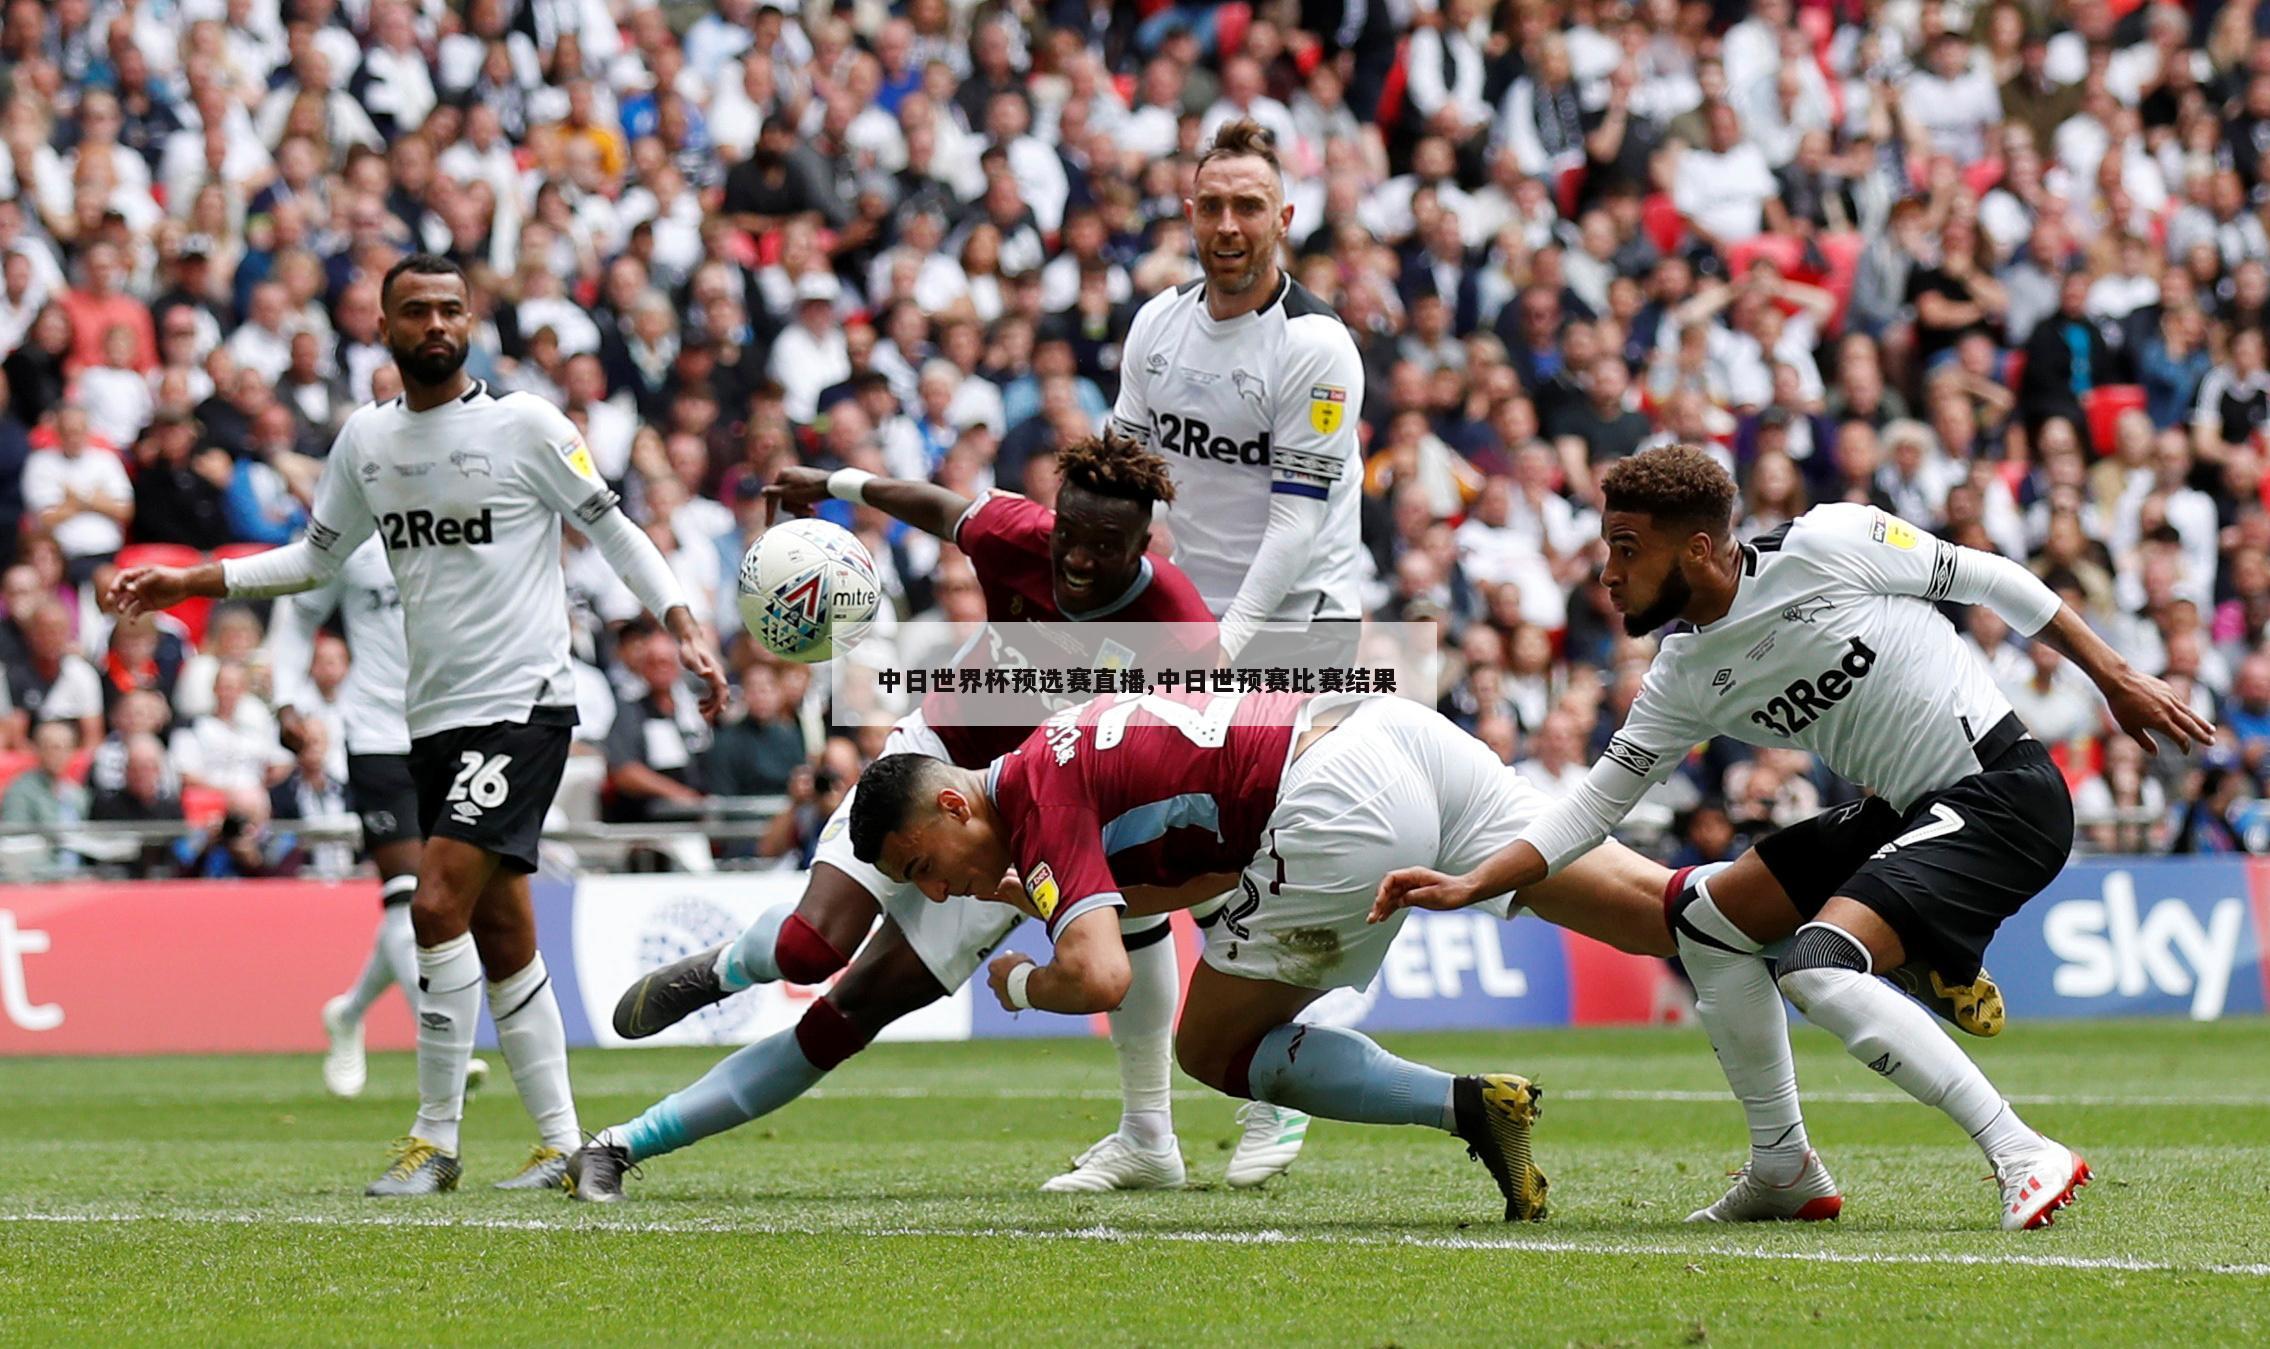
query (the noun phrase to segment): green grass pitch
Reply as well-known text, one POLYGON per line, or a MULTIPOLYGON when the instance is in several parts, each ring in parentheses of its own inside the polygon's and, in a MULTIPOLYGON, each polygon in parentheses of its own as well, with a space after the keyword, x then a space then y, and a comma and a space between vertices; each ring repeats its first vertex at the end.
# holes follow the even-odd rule
MULTIPOLYGON (((804 1101, 743 1131, 648 1164, 628 1203, 610 1211, 489 1190, 533 1141, 508 1082, 500 1079, 468 1111, 466 1190, 437 1200, 383 1203, 358 1197, 414 1105, 408 1056, 376 1056, 366 1097, 346 1104, 324 1096, 313 1057, 0 1062, 0 1343, 905 1343, 1770 1344, 2270 1343, 2270 1023, 2019 1024, 1978 1056, 2036 1125, 2086 1151, 2100 1178, 2049 1232, 2003 1235, 1979 1154, 1938 1115, 1899 1098, 1814 1030, 1797 1035, 1812 1133, 1848 1195, 1843 1221, 1822 1227, 1696 1231, 1679 1219, 1716 1195, 1741 1150, 1741 1119, 1696 1032, 1617 1030, 1386 1037, 1397 1050, 1451 1069, 1517 1069, 1548 1087, 1538 1155, 1554 1183, 1551 1221, 1511 1230, 1483 1169, 1435 1132, 1318 1123, 1294 1171, 1258 1194, 1218 1186, 1234 1130, 1231 1103, 1184 1084, 1175 1107, 1194 1192, 1061 1198, 1034 1187, 1116 1118, 1115 1075, 1099 1040, 873 1048, 804 1101)), ((707 1067, 708 1050, 578 1053, 573 1070, 587 1128, 620 1120, 707 1067)))

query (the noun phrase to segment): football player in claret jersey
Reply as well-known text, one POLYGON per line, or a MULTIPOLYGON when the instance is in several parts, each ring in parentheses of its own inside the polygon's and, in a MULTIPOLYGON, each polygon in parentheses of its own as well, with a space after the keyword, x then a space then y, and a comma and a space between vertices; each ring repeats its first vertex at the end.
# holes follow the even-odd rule
MULTIPOLYGON (((791 1029, 731 1054, 703 1078, 629 1122, 605 1130, 569 1163, 574 1195, 598 1203, 619 1199, 626 1167, 770 1112, 796 1098, 895 1020, 958 989, 1023 914, 984 889, 937 906, 854 855, 847 834, 855 789, 824 828, 803 897, 764 913, 735 941, 652 971, 621 995, 613 1025, 626 1039, 648 1036, 758 981, 818 983, 843 970, 843 977, 791 1029)), ((1177 667, 1211 667, 1216 653, 1215 624, 1191 582, 1171 563, 1147 552, 1154 505, 1176 493, 1158 457, 1089 439, 1060 450, 1061 487, 1054 511, 1022 496, 997 490, 974 501, 934 484, 888 479, 857 469, 788 468, 766 490, 773 501, 801 511, 831 496, 861 502, 958 546, 973 564, 994 624, 1049 623, 1045 636, 1061 638, 1083 621, 1159 624, 1162 638, 1179 643, 1177 667)), ((1186 1173, 1171 1120, 1169 1039, 1182 981, 1164 916, 1131 920, 1125 940, 1133 955, 1134 981, 1111 1032, 1122 1072, 1123 1116, 1119 1127, 1043 1188, 1054 1191, 1179 1187, 1186 1173)), ((956 693, 933 691, 891 730, 885 753, 911 753, 978 768, 1022 742, 1032 726, 982 725, 956 711, 956 693)), ((965 668, 998 669, 1018 663, 1013 654, 991 650, 1012 628, 994 628, 964 655, 965 668)), ((1027 663, 1098 666, 1102 660, 1057 651, 1027 663)))
MULTIPOLYGON (((850 825, 856 855, 931 897, 1000 887, 1014 869, 1013 900, 1046 923, 1055 951, 1046 966, 1011 951, 992 960, 989 982, 1004 1006, 1082 1015, 1115 1006, 1130 978, 1118 913, 1187 905, 1231 889, 1232 903, 1206 931, 1203 963, 1193 975, 1175 1045, 1183 1070, 1217 1090, 1336 1120, 1442 1128, 1464 1139, 1499 1184, 1508 1221, 1543 1218, 1546 1182, 1529 1155, 1536 1089, 1510 1073, 1459 1078, 1394 1057, 1357 1031, 1296 1020, 1326 990, 1367 985, 1379 968, 1398 928, 1366 922, 1378 883, 1391 867, 1417 859, 1478 861, 1511 838, 1544 807, 1540 793, 1434 710, 1390 695, 1267 694, 1108 696, 1055 715, 1016 750, 982 771, 905 754, 880 757, 862 778, 850 825)), ((1666 955, 1665 869, 1613 844, 1564 875, 1521 894, 1521 906, 1626 950, 1666 955)))
POLYGON ((1825 504, 1746 545, 1733 539, 1733 480, 1701 449, 1671 445, 1621 460, 1604 475, 1605 585, 1635 635, 1681 620, 1690 625, 1665 637, 1634 705, 1583 785, 1484 863, 1457 876, 1414 867, 1382 882, 1377 915, 1409 905, 1451 909, 1533 886, 1581 858, 1699 742, 1719 734, 1759 746, 1798 746, 1873 795, 1767 838, 1730 868, 1679 895, 1673 926, 1702 1020, 1749 1121, 1751 1156, 1726 1194, 1691 1222, 1834 1218, 1842 1195, 1806 1140, 1781 1004, 1784 996, 1873 1071, 1953 1119, 1984 1151, 2000 1184, 2005 1229, 2043 1227, 2091 1176, 2079 1153, 2032 1130, 1925 1011, 1876 974, 1922 960, 1937 991, 1969 984, 1996 929, 2059 874, 2071 855, 2074 811, 2063 776, 1935 606, 1943 602, 1989 605, 2020 633, 2052 645, 2092 677, 2122 729, 2150 749, 2159 734, 2180 746, 2211 741, 2214 730, 2163 684, 2130 668, 2036 577, 2011 560, 1945 542, 1864 504, 1825 504), (1761 949, 1793 937, 1770 969, 1761 949))
POLYGON ((527 877, 536 870, 540 826, 561 778, 575 715, 560 537, 562 517, 572 517, 633 591, 678 637, 684 662, 707 686, 702 710, 714 718, 724 701, 723 673, 671 570, 644 532, 625 518, 572 423, 558 409, 524 393, 497 396, 463 370, 474 312, 468 281, 454 262, 415 254, 392 267, 380 288, 388 345, 404 382, 403 396, 360 408, 345 423, 327 461, 304 538, 268 553, 185 569, 133 568, 116 579, 113 596, 124 614, 161 608, 193 595, 271 597, 305 591, 337 575, 365 538, 379 537, 401 596, 408 649, 405 713, 424 850, 412 910, 419 978, 418 1113, 384 1173, 365 1192, 375 1196, 427 1195, 455 1189, 463 1169, 457 1155, 466 1070, 484 990, 508 1069, 543 1138, 515 1180, 530 1188, 558 1185, 579 1136, 559 1007, 538 948, 527 877))

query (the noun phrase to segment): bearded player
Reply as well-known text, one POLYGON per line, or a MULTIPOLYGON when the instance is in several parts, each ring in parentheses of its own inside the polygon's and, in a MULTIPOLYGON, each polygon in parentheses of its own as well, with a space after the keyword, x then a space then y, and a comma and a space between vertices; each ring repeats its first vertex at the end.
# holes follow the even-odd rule
MULTIPOLYGON (((762 914, 737 940, 648 973, 621 996, 613 1022, 619 1035, 641 1039, 758 982, 820 983, 842 970, 844 976, 790 1029, 728 1056, 703 1078, 624 1125, 605 1130, 569 1164, 578 1199, 618 1199, 623 1168, 777 1109, 803 1093, 895 1020, 959 988, 1023 914, 983 890, 938 905, 854 855, 848 834, 855 789, 823 829, 803 897, 762 914)), ((1013 492, 993 492, 975 501, 933 484, 883 478, 858 469, 788 468, 766 491, 774 502, 802 511, 831 496, 871 506, 961 548, 973 565, 994 623, 1051 624, 1045 635, 1028 628, 988 629, 995 642, 1004 630, 1061 637, 1082 621, 1152 624, 1179 647, 1177 667, 1211 666, 1216 651, 1214 621, 1189 580, 1171 562, 1147 552, 1154 508, 1177 493, 1159 457, 1090 439, 1060 450, 1061 489, 1054 512, 1013 492)), ((1139 971, 1112 1026, 1122 1077, 1123 1121, 1099 1148, 1110 1154, 1109 1184, 1078 1166, 1042 1186, 1050 1191, 1177 1188, 1187 1175, 1171 1119, 1169 1041, 1182 981, 1165 917, 1131 918, 1124 940, 1139 971)), ((978 725, 951 692, 934 691, 893 728, 885 749, 978 768, 1022 742, 1031 726, 978 725)), ((1099 666, 1099 659, 1056 651, 1030 660, 1037 666, 1099 666)), ((1015 661, 1006 652, 972 649, 966 667, 998 669, 1015 661)))
POLYGON ((2044 1227, 2092 1176, 2080 1154, 2032 1129, 1924 1010, 1875 975, 1920 959, 1947 988, 1970 983, 1997 928, 2057 876, 2072 855, 2073 807, 2061 773, 1936 607, 1943 602, 1989 605, 2020 633, 2053 646, 2091 676, 2121 728, 2151 750, 2155 733, 2183 746, 2211 741, 2214 730, 2161 682, 2133 670, 2029 570, 2003 557, 1946 543, 1874 507, 1825 504, 1746 545, 1733 538, 1734 481, 1701 449, 1672 445, 1621 460, 1604 475, 1605 585, 1634 635, 1680 620, 1692 626, 1665 637, 1626 720, 1582 786, 1486 860, 1467 869, 1409 868, 1382 882, 1376 913, 1390 918, 1407 904, 1448 910, 1534 887, 1578 864, 1695 743, 1722 734, 1756 746, 1798 746, 1874 795, 1767 838, 1731 868, 1682 894, 1674 919, 1680 955, 1697 989, 1697 1011, 1749 1120, 1752 1151, 1729 1191, 1690 1222, 1834 1218, 1842 1195, 1806 1138, 1782 1005, 1784 996, 1873 1071, 1953 1120, 1983 1151, 2000 1185, 2004 1229, 2044 1227), (1769 968, 1762 949, 1792 938, 1769 968))

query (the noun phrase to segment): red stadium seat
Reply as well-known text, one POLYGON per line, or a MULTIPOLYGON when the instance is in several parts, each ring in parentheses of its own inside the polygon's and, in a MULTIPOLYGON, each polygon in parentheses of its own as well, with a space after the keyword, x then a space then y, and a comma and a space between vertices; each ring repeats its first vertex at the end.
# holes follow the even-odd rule
POLYGON ((1660 193, 1648 197, 1643 204, 1642 226, 1650 239, 1660 251, 1666 254, 1676 252, 1685 234, 1685 226, 1669 195, 1660 193))
POLYGON ((2028 362, 2027 353, 2021 349, 2009 352, 2004 358, 2003 367, 2003 385, 2014 392, 2021 385, 2028 362))
POLYGON ((209 828, 218 824, 227 813, 227 795, 218 789, 184 786, 181 797, 184 818, 189 824, 201 828, 209 828))
POLYGON ((246 542, 236 542, 222 545, 214 549, 211 556, 213 560, 218 561, 247 557, 270 551, 271 545, 246 542))
POLYGON ((184 545, 165 543, 135 543, 124 546, 116 555, 115 564, 122 569, 144 566, 192 567, 206 560, 200 550, 184 545))
POLYGON ((2120 418, 2129 410, 2143 410, 2146 406, 2146 395, 2142 387, 2135 385, 2108 385, 2092 389, 2083 399, 2089 436, 2099 455, 2110 454, 2114 446, 2114 432, 2120 418))
POLYGON ((0 792, 4 792, 6 788, 17 777, 33 768, 37 760, 33 750, 0 752, 0 792))

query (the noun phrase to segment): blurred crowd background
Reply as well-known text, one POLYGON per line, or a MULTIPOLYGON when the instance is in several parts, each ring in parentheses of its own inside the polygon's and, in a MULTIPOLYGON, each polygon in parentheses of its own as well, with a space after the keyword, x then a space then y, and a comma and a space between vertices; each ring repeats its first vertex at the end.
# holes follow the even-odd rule
MULTIPOLYGON (((1012 0, 715 0, 11 0, 0 13, 0 662, 0 822, 189 818, 200 830, 125 863, 148 873, 255 874, 350 865, 347 845, 301 843, 292 823, 343 811, 338 725, 282 736, 265 606, 228 604, 120 624, 95 599, 112 566, 270 547, 294 537, 335 431, 352 408, 397 387, 379 328, 378 277, 408 250, 447 254, 476 278, 475 376, 559 403, 729 645, 741 697, 713 732, 675 685, 675 652, 581 539, 566 557, 586 690, 572 817, 638 821, 750 795, 788 798, 765 838, 726 849, 796 864, 871 745, 827 737, 824 676, 769 660, 739 632, 731 582, 780 466, 837 465, 1052 497, 1054 447, 1101 427, 1129 318, 1146 297, 1197 275, 1181 203, 1197 150, 1223 120, 1251 116, 1275 133, 1294 210, 1287 266, 1349 323, 1364 357, 1365 532, 1377 615, 1440 624, 1444 710, 1552 792, 1574 783, 1635 693, 1652 644, 1624 636, 1596 584, 1595 468, 1672 438, 1714 446, 1740 478, 1745 536, 1825 501, 1869 500, 1958 542, 2025 560, 2139 666, 2173 681, 2224 729, 2209 752, 2152 758, 2113 735, 2088 682, 1981 611, 1951 614, 2072 782, 2094 850, 2270 850, 2269 770, 2270 427, 2270 7, 2240 3, 1602 0, 1012 0)), ((1716 859, 1850 794, 1805 754, 1704 745, 1633 820, 1634 841, 1681 862, 1716 859)), ((838 506, 881 563, 896 616, 966 619, 983 612, 965 561, 874 512, 838 506)), ((328 707, 352 655, 327 636, 304 673, 328 707)))

